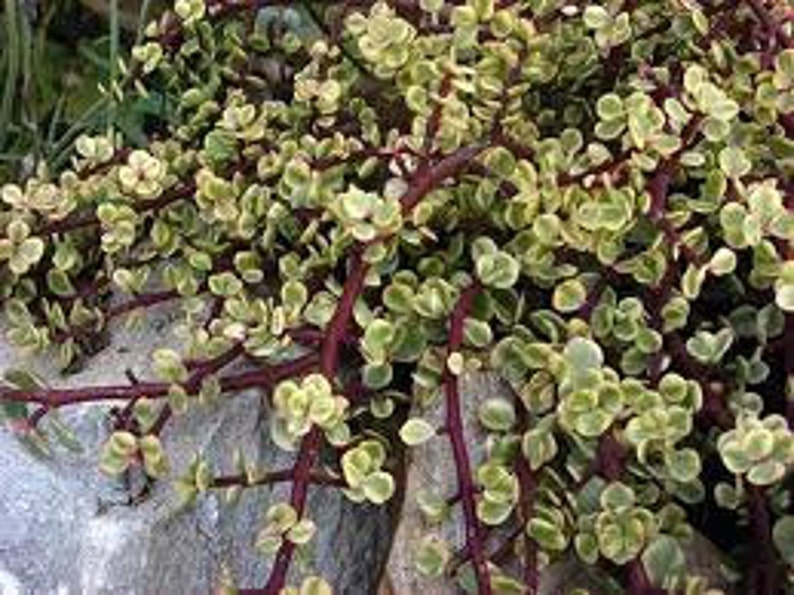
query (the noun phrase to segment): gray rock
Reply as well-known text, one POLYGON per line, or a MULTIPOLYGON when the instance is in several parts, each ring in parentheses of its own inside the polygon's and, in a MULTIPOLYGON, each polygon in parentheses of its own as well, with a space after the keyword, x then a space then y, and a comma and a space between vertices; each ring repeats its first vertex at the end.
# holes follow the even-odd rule
MULTIPOLYGON (((450 443, 444 436, 410 449, 406 478, 406 496, 387 569, 389 586, 396 595, 407 595, 415 593, 426 595, 451 595, 459 591, 451 581, 446 582, 424 578, 416 571, 414 561, 417 545, 424 536, 433 535, 442 539, 457 550, 461 550, 465 545, 464 526, 460 506, 453 506, 451 520, 440 526, 426 526, 415 498, 420 490, 427 490, 444 497, 451 497, 458 492, 457 481, 450 443)), ((487 398, 505 395, 505 387, 495 374, 466 374, 462 379, 460 387, 463 408, 464 430, 470 457, 475 465, 485 457, 485 435, 475 420, 478 405, 487 398)), ((422 413, 422 417, 438 428, 444 424, 445 406, 442 395, 441 400, 422 413)))
MULTIPOLYGON (((223 402, 193 410, 172 420, 163 436, 171 467, 171 476, 157 483, 149 496, 136 505, 126 505, 127 493, 120 482, 105 477, 97 469, 98 450, 106 435, 107 403, 64 408, 63 416, 84 447, 79 455, 55 447, 52 458, 38 458, 8 431, 0 431, 0 593, 63 594, 125 593, 136 594, 197 594, 213 592, 224 569, 243 587, 261 587, 266 579, 271 559, 258 554, 252 545, 266 511, 271 503, 288 498, 288 485, 246 490, 236 505, 230 507, 218 492, 203 496, 191 507, 181 509, 170 481, 185 469, 195 452, 204 454, 217 474, 231 472, 231 452, 239 446, 265 469, 280 469, 291 465, 292 457, 276 448, 259 422, 262 398, 258 393, 252 392, 223 398, 223 402)), ((307 512, 320 528, 306 555, 296 559, 290 579, 297 583, 303 573, 322 573, 340 593, 367 595, 374 592, 391 542, 391 510, 352 504, 337 489, 311 488, 307 512)), ((89 361, 82 372, 62 379, 41 360, 26 361, 55 386, 99 385, 124 382, 124 369, 132 369, 141 380, 147 378, 149 355, 156 347, 177 344, 172 317, 162 313, 149 319, 144 328, 114 333, 111 345, 89 361)), ((0 340, 0 371, 19 364, 19 356, 0 340)))

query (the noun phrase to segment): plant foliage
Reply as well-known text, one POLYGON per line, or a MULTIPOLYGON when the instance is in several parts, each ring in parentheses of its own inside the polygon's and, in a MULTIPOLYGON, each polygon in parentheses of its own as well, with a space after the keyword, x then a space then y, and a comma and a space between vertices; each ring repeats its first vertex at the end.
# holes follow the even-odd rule
POLYGON ((197 458, 176 485, 187 502, 212 489, 250 489, 276 482, 290 483, 290 498, 270 508, 256 544, 275 560, 263 593, 330 593, 332 586, 316 575, 287 586, 293 555, 323 529, 314 524, 306 496, 314 485, 337 487, 352 501, 380 505, 400 494, 396 462, 404 448, 446 442, 455 464, 457 493, 419 496, 430 530, 415 549, 417 572, 446 581, 457 572, 464 587, 479 593, 536 593, 541 569, 570 552, 607 570, 626 593, 706 593, 708 581, 688 570, 683 557, 695 530, 731 549, 728 563, 744 592, 772 595, 791 587, 794 552, 791 469, 794 462, 794 48, 791 8, 762 0, 627 0, 585 5, 554 0, 402 0, 324 4, 235 0, 177 0, 173 10, 147 28, 116 91, 121 97, 162 93, 175 107, 170 131, 135 149, 117 132, 78 138, 70 165, 1 188, 0 285, 11 343, 25 350, 55 354, 65 369, 82 356, 90 338, 117 319, 169 301, 183 312, 184 351, 158 349, 153 356, 154 380, 119 386, 65 389, 43 387, 25 373, 10 374, 0 393, 7 417, 44 441, 38 420, 74 403, 114 399, 123 403, 117 426, 101 453, 102 470, 117 474, 136 466, 155 479, 169 468, 159 437, 174 414, 246 388, 258 388, 270 403, 268 430, 279 447, 295 454, 289 469, 255 469, 240 458, 233 476, 197 458), (506 383, 506 393, 470 404, 458 385, 463 373, 496 373, 506 383), (433 525, 451 523, 450 506, 460 507, 466 543, 444 543, 433 525), (492 557, 499 528, 507 529, 520 560, 511 566, 492 557), (702 520, 711 509, 733 519, 745 548, 702 520), (471 409, 487 438, 481 459, 464 423, 471 409))

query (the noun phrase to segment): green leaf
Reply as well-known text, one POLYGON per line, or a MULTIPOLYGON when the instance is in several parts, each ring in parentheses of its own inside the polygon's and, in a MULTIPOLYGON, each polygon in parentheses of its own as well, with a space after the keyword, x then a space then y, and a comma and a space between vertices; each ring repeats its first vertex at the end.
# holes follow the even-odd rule
POLYGON ((635 346, 640 353, 645 354, 653 354, 659 352, 663 345, 663 339, 660 333, 652 329, 646 328, 639 328, 635 337, 635 346))
POLYGON ((390 284, 384 291, 383 298, 384 305, 391 311, 398 314, 403 314, 411 312, 413 307, 412 305, 415 298, 415 293, 411 287, 407 285, 399 283, 390 284))
MULTIPOLYGON (((70 451, 75 453, 79 453, 83 452, 83 447, 75 431, 64 422, 57 410, 48 413, 48 430, 51 431, 58 443, 70 451)), ((2 421, 2 413, 0 410, 0 421, 2 421)))
POLYGON ((488 21, 493 17, 495 4, 495 0, 473 0, 473 4, 479 20, 484 21, 488 21))
POLYGON ((600 119, 607 121, 613 121, 622 118, 625 114, 623 102, 622 98, 618 95, 614 93, 609 93, 600 97, 596 104, 596 110, 600 119))
POLYGON ((434 436, 436 432, 432 425, 421 418, 411 418, 405 422, 401 428, 399 434, 404 443, 410 446, 415 446, 424 443, 434 436))
POLYGON ((237 142, 232 132, 225 130, 217 129, 208 133, 204 138, 203 151, 209 161, 217 165, 222 165, 227 162, 233 160, 238 151, 237 142))
POLYGON ((106 474, 112 476, 117 476, 122 474, 129 466, 129 460, 125 458, 118 456, 108 452, 103 452, 100 458, 99 466, 101 471, 106 474))
POLYGON ((444 0, 420 0, 419 4, 422 9, 427 12, 432 13, 437 13, 443 8, 444 4, 444 0))
POLYGON ((395 330, 394 326, 390 321, 380 318, 376 318, 369 323, 366 328, 363 340, 364 347, 372 352, 380 353, 385 351, 394 338, 395 334, 395 330))
POLYGON ((210 487, 212 480, 212 474, 206 460, 200 459, 196 464, 194 476, 194 483, 199 492, 206 492, 210 487))
POLYGON ((730 348, 733 342, 733 331, 729 328, 724 328, 716 334, 705 331, 699 331, 686 342, 687 351, 695 358, 703 363, 716 363, 720 361, 724 355, 730 348))
MULTIPOLYGON (((778 519, 774 526, 772 534, 774 544, 787 564, 794 567, 794 516, 788 515, 778 519)), ((794 82, 794 69, 792 69, 792 79, 794 82)), ((794 51, 791 55, 794 56, 794 51)))
POLYGON ((688 384, 685 378, 675 373, 668 373, 663 376, 659 383, 658 388, 659 392, 663 395, 668 402, 674 403, 678 403, 684 400, 688 394, 689 388, 688 384))
POLYGON ((735 253, 729 248, 722 247, 716 251, 709 262, 709 271, 716 276, 721 276, 732 273, 736 267, 737 261, 735 253))
POLYGON ((181 357, 175 351, 168 349, 158 349, 152 354, 153 362, 153 367, 156 375, 166 381, 174 383, 182 383, 186 381, 188 376, 188 372, 182 361, 181 357))
POLYGON ((302 282, 295 280, 290 280, 283 284, 281 291, 281 295, 282 303, 290 308, 290 309, 299 310, 305 305, 308 299, 308 291, 306 287, 302 282))
POLYGON ((512 153, 503 147, 495 147, 485 155, 484 160, 487 167, 499 176, 506 179, 510 177, 515 169, 516 165, 516 160, 512 153))
POLYGON ((6 368, 3 373, 3 378, 7 384, 14 388, 29 391, 40 389, 46 386, 43 380, 30 371, 15 368, 6 368))
POLYGON ((583 15, 583 21, 588 28, 598 30, 607 27, 611 22, 611 18, 607 10, 603 7, 599 5, 588 5, 585 9, 583 15))
POLYGON ((674 479, 682 483, 687 483, 695 480, 699 475, 701 471, 701 462, 698 454, 694 449, 688 448, 677 451, 669 451, 665 453, 665 462, 668 470, 674 479))
POLYGON ((745 473, 751 466, 752 462, 746 455, 737 440, 732 440, 718 446, 723 462, 728 470, 735 474, 745 473))
POLYGON ((786 283, 778 286, 775 291, 775 302, 778 307, 785 312, 794 313, 794 283, 786 283))
POLYGON ((367 477, 362 485, 364 496, 369 500, 375 504, 383 504, 391 498, 395 490, 395 483, 393 478, 389 473, 382 471, 377 471, 367 477))
POLYGON ((527 534, 531 537, 545 550, 554 552, 564 550, 567 546, 567 540, 563 532, 554 524, 546 520, 534 516, 527 524, 526 529, 527 534))
POLYGON ((571 368, 578 373, 599 369, 604 365, 604 355, 600 346, 595 342, 589 339, 582 337, 574 337, 567 343, 563 353, 564 358, 571 368))
POLYGON ((776 88, 781 89, 788 89, 794 87, 794 49, 785 49, 778 54, 775 59, 775 75, 773 81, 776 88))
POLYGON ((297 524, 299 519, 296 509, 286 502, 280 502, 269 507, 265 515, 266 522, 271 526, 279 533, 284 533, 297 524))
POLYGON ((450 557, 450 553, 447 544, 439 538, 435 537, 424 538, 417 549, 414 561, 419 572, 426 577, 433 578, 441 576, 450 557))
POLYGON ((504 399, 498 398, 490 398, 481 404, 478 411, 478 416, 480 421, 485 428, 492 431, 503 432, 510 430, 516 422, 516 416, 515 409, 512 403, 504 399))
POLYGON ((215 275, 211 275, 208 280, 208 285, 211 292, 215 295, 222 297, 235 297, 243 290, 243 283, 232 272, 224 272, 215 275))
POLYGON ((570 313, 577 311, 584 303, 587 297, 587 290, 583 283, 577 279, 569 279, 556 286, 553 293, 552 300, 553 307, 559 312, 570 313))
POLYGON ((706 267, 700 267, 690 264, 687 268, 681 280, 682 290, 683 295, 686 299, 691 300, 697 298, 700 294, 701 289, 706 278, 706 267))
POLYGON ((464 337, 467 343, 476 348, 483 348, 488 346, 493 340, 493 334, 490 326, 487 322, 473 318, 467 317, 464 321, 464 337))
POLYGON ((406 105, 413 111, 419 113, 424 113, 428 111, 430 107, 428 91, 424 87, 417 85, 412 85, 407 90, 405 96, 406 105))
POLYGON ((574 546, 579 557, 587 564, 595 564, 598 559, 599 553, 597 540, 592 534, 586 533, 578 533, 574 539, 574 546))
POLYGON ((47 284, 49 289, 58 296, 66 297, 74 294, 74 287, 67 273, 58 269, 50 269, 47 274, 47 284))
POLYGON ((763 427, 756 427, 749 430, 744 436, 741 445, 746 455, 753 461, 759 461, 766 458, 773 452, 775 444, 775 437, 772 431, 763 427))
MULTIPOLYGON (((255 544, 256 549, 263 554, 269 556, 275 554, 281 546, 283 542, 283 537, 279 534, 274 534, 266 528, 257 537, 255 544)), ((192 490, 188 489, 186 491, 185 498, 195 498, 196 492, 194 487, 192 490)))
POLYGON ((333 588, 325 580, 317 576, 311 576, 304 579, 303 581, 298 595, 333 595, 333 588))
POLYGON ((675 576, 684 570, 686 560, 683 550, 676 539, 667 535, 659 535, 650 542, 642 553, 641 559, 648 577, 653 584, 659 587, 664 586, 665 581, 675 576))
POLYGON ((524 583, 509 576, 501 574, 492 574, 490 578, 490 583, 494 593, 498 595, 523 595, 526 591, 526 587, 524 583))
POLYGON ((554 459, 558 451, 558 446, 553 434, 549 431, 545 431, 537 429, 533 429, 526 432, 523 437, 522 442, 522 449, 524 456, 528 459, 531 469, 534 471, 538 470, 544 464, 554 459))
POLYGON ((168 404, 175 414, 180 414, 187 411, 189 403, 189 396, 183 386, 174 384, 170 386, 167 395, 168 404))
POLYGON ((752 168, 752 164, 747 157, 745 153, 741 148, 728 146, 722 149, 719 154, 719 162, 721 170, 730 178, 737 179, 742 177, 748 174, 752 168))
POLYGON ((689 302, 684 298, 679 296, 671 299, 662 309, 661 315, 664 322, 663 328, 663 332, 668 333, 686 327, 690 309, 689 302))
POLYGON ((362 369, 362 381, 365 387, 375 390, 378 390, 389 386, 392 381, 393 375, 393 368, 388 362, 381 364, 366 364, 362 369))
POLYGON ((138 443, 136 436, 130 432, 126 431, 115 431, 111 436, 108 442, 108 449, 114 454, 120 457, 130 457, 137 451, 138 443))
POLYGON ((497 526, 505 522, 510 515, 513 509, 512 503, 499 501, 494 501, 484 498, 477 502, 476 510, 477 516, 484 524, 491 526, 497 526))
POLYGON ((422 513, 430 523, 436 523, 440 522, 446 518, 449 512, 450 508, 445 498, 438 494, 425 490, 420 490, 416 497, 416 502, 422 513))
POLYGON ((312 520, 304 518, 298 521, 290 527, 286 535, 286 538, 297 545, 303 545, 309 542, 315 534, 317 529, 316 525, 312 520))
POLYGON ((735 510, 740 506, 742 499, 734 487, 726 483, 722 482, 716 485, 714 489, 714 499, 718 506, 731 510, 735 510))
POLYGON ((494 287, 500 289, 508 289, 514 285, 518 279, 520 271, 520 267, 518 262, 514 257, 507 253, 499 251, 494 253, 483 254, 476 261, 476 270, 478 278, 482 281, 484 285, 494 287))
POLYGON ((748 482, 758 486, 766 486, 774 484, 785 476, 786 472, 786 466, 778 461, 769 460, 752 467, 747 475, 748 482))
POLYGON ((628 508, 633 506, 635 502, 635 495, 633 490, 628 486, 620 482, 613 482, 607 486, 601 494, 600 499, 600 503, 603 508, 617 509, 624 508, 628 508))
POLYGON ((341 197, 341 212, 346 219, 355 220, 363 220, 369 216, 377 202, 377 196, 359 190, 355 188, 341 197))

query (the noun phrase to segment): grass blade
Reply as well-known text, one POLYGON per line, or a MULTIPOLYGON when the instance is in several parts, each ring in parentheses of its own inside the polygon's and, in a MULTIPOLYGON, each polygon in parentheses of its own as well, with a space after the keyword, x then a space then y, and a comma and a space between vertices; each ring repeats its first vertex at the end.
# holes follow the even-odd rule
POLYGON ((6 78, 0 110, 0 148, 4 148, 14 105, 14 100, 16 92, 20 66, 19 47, 19 20, 17 8, 17 0, 5 0, 5 18, 7 44, 6 59, 6 78))

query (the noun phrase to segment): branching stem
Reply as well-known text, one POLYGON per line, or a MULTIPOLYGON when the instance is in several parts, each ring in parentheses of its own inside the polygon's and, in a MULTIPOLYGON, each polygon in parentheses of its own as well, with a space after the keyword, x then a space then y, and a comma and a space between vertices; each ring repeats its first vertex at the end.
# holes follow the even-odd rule
POLYGON ((752 548, 755 558, 749 577, 748 591, 758 595, 774 595, 781 592, 779 588, 776 564, 776 556, 771 539, 772 530, 770 515, 763 488, 756 486, 748 486, 750 526, 752 541, 752 548))
MULTIPOLYGON (((112 400, 127 400, 139 397, 155 399, 165 397, 171 384, 163 382, 142 382, 136 385, 116 385, 92 386, 77 388, 46 388, 31 390, 14 389, 0 386, 0 402, 36 403, 53 408, 76 404, 112 400)), ((311 354, 289 362, 266 366, 256 369, 232 374, 219 378, 222 392, 235 392, 253 388, 269 388, 282 379, 305 373, 317 365, 316 355, 311 354)))
MULTIPOLYGON (((363 290, 365 278, 369 267, 358 252, 353 252, 352 265, 335 311, 326 331, 320 356, 320 372, 333 384, 336 375, 339 359, 339 349, 351 320, 355 302, 363 290)), ((297 513, 299 519, 303 517, 311 478, 311 473, 319 453, 323 437, 322 429, 315 425, 301 442, 300 450, 294 465, 290 471, 290 480, 292 484, 290 503, 297 513)), ((295 549, 295 544, 288 540, 284 540, 278 551, 267 583, 263 592, 267 595, 278 595, 285 584, 287 574, 295 549)))
MULTIPOLYGON (((458 377, 447 367, 444 373, 442 381, 446 398, 446 427, 452 450, 465 525, 465 537, 467 550, 470 555, 480 595, 490 595, 492 592, 481 524, 477 516, 475 496, 476 490, 466 442, 459 391, 458 377)), ((448 353, 456 353, 462 345, 464 333, 464 321, 471 309, 473 300, 481 289, 479 283, 475 282, 463 291, 451 315, 449 332, 448 353)))

